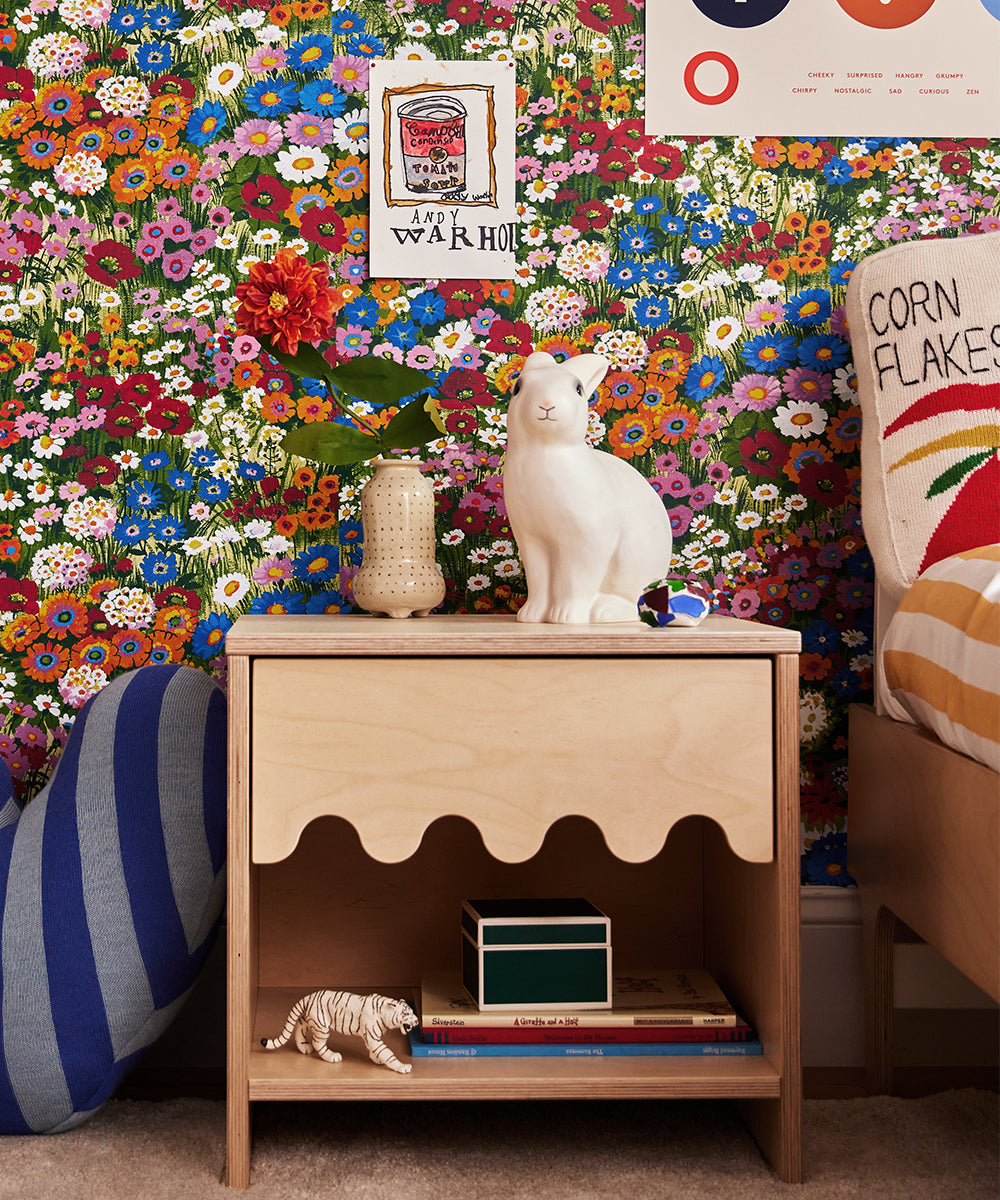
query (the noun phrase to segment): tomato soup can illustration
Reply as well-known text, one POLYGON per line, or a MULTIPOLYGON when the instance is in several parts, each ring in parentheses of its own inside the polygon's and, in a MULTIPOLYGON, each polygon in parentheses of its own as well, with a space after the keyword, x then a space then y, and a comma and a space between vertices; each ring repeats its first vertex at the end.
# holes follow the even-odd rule
POLYGON ((455 191, 465 188, 466 160, 466 123, 467 111, 460 101, 450 96, 421 96, 400 106, 399 113, 405 184, 408 190, 420 193, 455 191))

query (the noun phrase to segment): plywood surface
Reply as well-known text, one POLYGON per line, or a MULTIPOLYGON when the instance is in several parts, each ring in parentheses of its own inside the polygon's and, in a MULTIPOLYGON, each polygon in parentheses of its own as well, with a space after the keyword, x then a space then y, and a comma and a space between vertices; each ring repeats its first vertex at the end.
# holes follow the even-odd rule
MULTIPOLYGON (((281 1028, 289 1008, 303 993, 286 988, 261 991, 250 1059, 250 1095, 253 1100, 488 1099, 731 1097, 776 1097, 782 1086, 777 1072, 765 1056, 717 1058, 675 1057, 641 1057, 625 1059, 541 1059, 415 1060, 411 1074, 401 1075, 370 1063, 360 1040, 334 1035, 329 1044, 345 1056, 340 1064, 327 1064, 287 1046, 277 1051, 264 1051, 258 1042, 281 1028)), ((403 1036, 393 1031, 386 1040, 402 1062, 410 1062, 403 1036)), ((384 990, 391 995, 397 990, 387 985, 384 990)))
POLYGON ((326 814, 343 816, 355 826, 369 855, 395 863, 414 854, 428 825, 439 816, 461 814, 477 825, 491 854, 508 863, 536 854, 550 825, 565 815, 581 815, 597 822, 613 854, 631 862, 645 861, 659 851, 674 821, 694 812, 718 820, 737 854, 751 861, 768 861, 772 853, 771 661, 767 658, 605 658, 369 659, 296 657, 253 660, 252 852, 255 862, 274 862, 291 852, 309 821, 326 814))
POLYGON ((639 623, 580 625, 527 624, 517 622, 513 616, 489 615, 446 615, 396 620, 366 615, 247 615, 240 617, 226 635, 227 655, 275 655, 330 654, 358 656, 411 654, 457 656, 542 655, 656 655, 797 653, 801 637, 796 631, 725 616, 710 616, 696 627, 654 629, 639 623))

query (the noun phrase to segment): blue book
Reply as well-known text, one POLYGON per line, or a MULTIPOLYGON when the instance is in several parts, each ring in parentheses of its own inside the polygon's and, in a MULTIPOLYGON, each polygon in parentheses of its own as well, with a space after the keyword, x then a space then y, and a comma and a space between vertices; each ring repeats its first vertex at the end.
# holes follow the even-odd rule
POLYGON ((556 1057, 590 1059, 604 1057, 637 1056, 687 1056, 722 1057, 762 1055, 761 1041, 729 1042, 648 1042, 637 1043, 621 1042, 591 1045, 547 1043, 537 1044, 526 1043, 448 1044, 434 1044, 423 1042, 418 1029, 408 1034, 410 1054, 412 1058, 445 1058, 449 1059, 485 1057, 556 1057))

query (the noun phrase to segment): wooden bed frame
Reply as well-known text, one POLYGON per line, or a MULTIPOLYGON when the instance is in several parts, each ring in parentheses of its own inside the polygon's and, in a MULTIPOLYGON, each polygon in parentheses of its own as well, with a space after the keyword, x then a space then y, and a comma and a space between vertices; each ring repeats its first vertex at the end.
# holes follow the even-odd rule
MULTIPOLYGON (((946 746, 930 732, 877 711, 874 706, 857 704, 850 706, 849 755, 849 870, 859 883, 865 948, 866 1008, 866 1073, 869 1093, 880 1094, 892 1091, 893 942, 898 920, 903 922, 991 997, 1000 1001, 1000 776, 990 768, 946 746)), ((876 608, 880 633, 886 627, 891 609, 879 595, 876 608)))

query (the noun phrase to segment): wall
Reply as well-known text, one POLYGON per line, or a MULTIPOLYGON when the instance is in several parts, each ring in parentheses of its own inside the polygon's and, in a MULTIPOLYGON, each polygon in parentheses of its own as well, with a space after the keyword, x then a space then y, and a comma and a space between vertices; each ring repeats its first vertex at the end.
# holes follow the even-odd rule
POLYGON ((79 706, 112 674, 143 662, 187 659, 223 676, 222 637, 240 612, 345 611, 361 552, 357 469, 334 476, 283 456, 277 444, 287 427, 329 415, 323 389, 291 378, 234 327, 235 289, 253 261, 287 245, 329 266, 337 287, 339 355, 384 354, 434 373, 450 433, 428 449, 427 468, 438 490, 438 550, 452 611, 514 611, 524 584, 500 489, 506 399, 525 353, 540 347, 559 357, 596 349, 613 364, 592 405, 591 438, 644 471, 668 505, 676 534, 674 572, 711 584, 719 611, 801 629, 803 881, 845 884, 846 703, 870 695, 873 573, 859 523, 858 406, 843 313, 844 286, 857 259, 889 242, 996 228, 1000 144, 899 138, 824 139, 803 133, 700 140, 643 136, 643 11, 625 0, 388 1, 329 8, 320 0, 273 5, 199 1, 107 7, 102 0, 30 0, 0 24, 0 176, 6 196, 0 228, 0 464, 6 475, 0 502, 0 697, 5 708, 0 751, 24 796, 43 782, 79 706), (366 270, 368 157, 365 81, 372 56, 516 60, 520 249, 512 282, 369 279, 366 270))

